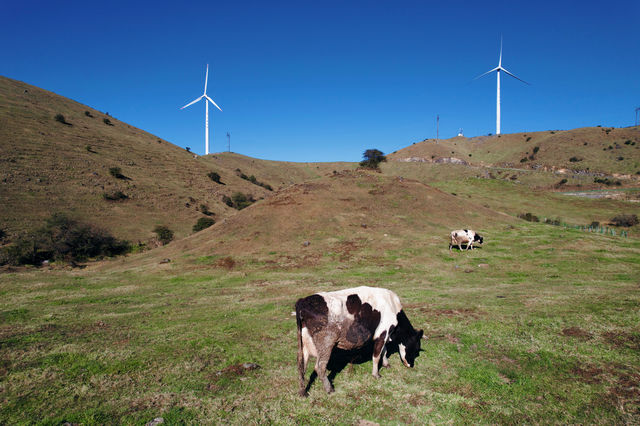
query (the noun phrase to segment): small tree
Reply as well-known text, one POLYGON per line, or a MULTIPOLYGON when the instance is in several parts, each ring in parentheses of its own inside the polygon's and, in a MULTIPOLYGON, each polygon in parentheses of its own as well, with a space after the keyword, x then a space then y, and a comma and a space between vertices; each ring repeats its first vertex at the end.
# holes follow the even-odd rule
POLYGON ((111 126, 112 124, 110 120, 111 119, 105 118, 103 120, 104 124, 109 125, 111 126))
POLYGON ((172 241, 174 237, 174 233, 167 227, 163 225, 159 225, 154 228, 153 232, 157 235, 158 240, 164 245, 165 245, 172 241))
POLYGON ((125 177, 122 173, 122 171, 120 167, 113 167, 109 168, 109 173, 114 177, 120 179, 125 179, 125 177))
POLYGON ((91 111, 86 111, 84 112, 85 116, 93 118, 93 117, 90 112, 91 111))
POLYGON ((363 161, 360 162, 360 166, 366 168, 374 169, 378 169, 380 162, 386 162, 386 156, 380 151, 376 149, 367 149, 363 154, 363 161))

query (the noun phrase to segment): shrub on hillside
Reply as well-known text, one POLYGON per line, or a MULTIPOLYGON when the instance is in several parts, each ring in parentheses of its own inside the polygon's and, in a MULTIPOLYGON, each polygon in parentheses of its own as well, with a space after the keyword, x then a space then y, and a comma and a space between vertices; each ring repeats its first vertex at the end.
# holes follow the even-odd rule
POLYGON ((614 185, 618 186, 621 186, 621 181, 617 180, 612 180, 608 178, 600 178, 596 177, 595 179, 594 177, 594 183, 600 183, 604 184, 608 186, 614 185))
POLYGON ((222 200, 226 205, 230 207, 234 207, 233 201, 232 200, 229 196, 225 195, 223 195, 222 200))
POLYGON ((574 156, 569 159, 570 162, 579 162, 583 161, 583 158, 582 157, 574 156))
POLYGON ((215 224, 215 223, 214 219, 207 217, 201 217, 193 227, 192 229, 194 233, 198 232, 211 226, 215 224))
POLYGON ((517 215, 518 218, 531 222, 539 222, 539 218, 531 213, 522 213, 517 215))
POLYGON ((631 227, 640 223, 638 218, 636 214, 620 214, 611 219, 611 224, 615 226, 631 227))
POLYGON ((205 215, 210 216, 214 215, 214 213, 210 211, 209 210, 208 206, 205 204, 201 204, 199 208, 200 212, 205 215))
POLYGON ((533 149, 533 154, 536 154, 539 150, 540 149, 539 146, 535 146, 533 149))
POLYGON ((84 112, 85 116, 92 118, 93 118, 93 117, 90 112, 91 111, 86 111, 84 112))
POLYGON ((236 173, 237 172, 239 177, 250 182, 254 184, 262 187, 270 191, 273 191, 273 188, 268 184, 258 181, 256 177, 254 175, 248 176, 246 174, 242 173, 240 169, 236 169, 236 173))
POLYGON ((233 207, 238 210, 242 210, 250 205, 256 201, 251 195, 247 195, 241 192, 236 192, 230 197, 233 203, 233 207))
POLYGON ((116 239, 106 231, 89 224, 72 219, 62 214, 54 214, 46 222, 45 226, 19 238, 15 243, 5 248, 0 259, 0 263, 6 263, 16 265, 26 264, 39 265, 45 260, 62 260, 71 262, 82 261, 92 258, 107 256, 113 256, 129 252, 130 244, 126 241, 116 239))
POLYGON ((113 125, 110 120, 111 119, 105 118, 103 120, 104 124, 111 126, 113 125))
POLYGON ((568 182, 569 181, 565 178, 561 179, 558 183, 556 183, 555 187, 558 188, 562 186, 568 182))
POLYGON ((6 232, 2 229, 0 229, 0 241, 4 239, 6 236, 6 232))
POLYGON ((211 171, 206 175, 213 181, 220 184, 224 184, 220 181, 221 177, 217 172, 216 172, 211 171))
POLYGON ((165 245, 172 241, 174 237, 174 235, 173 231, 168 228, 167 226, 159 225, 154 228, 153 232, 157 235, 158 240, 164 245, 165 245))
POLYGON ((113 191, 115 192, 103 193, 103 198, 108 201, 122 201, 128 199, 128 196, 121 191, 113 191))
POLYGON ((122 174, 122 171, 120 167, 113 167, 109 168, 109 173, 114 177, 120 179, 124 179, 127 177, 122 174))
POLYGON ((61 123, 66 125, 70 125, 71 124, 67 122, 65 118, 62 114, 58 114, 55 116, 55 120, 61 123))

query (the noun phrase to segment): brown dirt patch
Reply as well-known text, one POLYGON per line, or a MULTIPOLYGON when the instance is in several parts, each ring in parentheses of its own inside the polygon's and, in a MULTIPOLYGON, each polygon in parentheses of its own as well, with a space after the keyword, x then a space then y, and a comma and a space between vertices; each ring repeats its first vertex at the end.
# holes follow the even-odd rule
POLYGON ((585 383, 592 384, 601 383, 603 379, 601 376, 604 372, 604 370, 595 366, 586 364, 577 366, 571 369, 571 373, 578 377, 582 381, 585 383))
POLYGON ((230 270, 234 268, 236 264, 235 260, 231 257, 230 256, 219 259, 215 264, 215 266, 230 270))
POLYGON ((631 333, 623 331, 611 331, 603 334, 603 337, 606 342, 617 348, 626 348, 636 350, 640 350, 640 333, 631 333))
POLYGON ((578 327, 572 327, 563 329, 561 334, 568 337, 574 337, 583 340, 588 340, 592 338, 592 334, 578 327))

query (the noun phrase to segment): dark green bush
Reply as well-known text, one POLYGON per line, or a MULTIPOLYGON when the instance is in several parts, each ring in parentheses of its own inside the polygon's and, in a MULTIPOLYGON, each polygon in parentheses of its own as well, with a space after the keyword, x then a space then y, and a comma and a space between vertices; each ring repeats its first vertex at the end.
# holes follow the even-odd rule
POLYGON ((167 226, 161 225, 159 225, 154 228, 153 232, 157 235, 158 240, 164 245, 165 245, 172 241, 174 237, 174 234, 172 230, 170 230, 167 226))
POLYGON ((596 177, 595 179, 594 177, 594 183, 600 183, 604 184, 608 186, 614 185, 618 186, 621 186, 621 181, 617 180, 612 180, 608 178, 600 178, 596 177))
POLYGON ((221 179, 221 176, 216 172, 211 171, 206 175, 213 181, 220 184, 223 184, 220 179, 221 179))
POLYGON ((519 162, 523 163, 528 161, 528 159, 529 158, 525 157, 519 160, 521 161, 519 162))
POLYGON ((93 117, 90 112, 91 111, 86 111, 84 112, 85 116, 93 118, 93 117))
POLYGON ((199 208, 201 213, 203 213, 204 215, 211 216, 215 214, 209 210, 208 206, 205 204, 201 204, 199 208))
POLYGON ((242 210, 250 205, 255 202, 255 199, 250 195, 243 194, 242 192, 236 192, 230 197, 233 203, 233 207, 238 210, 242 210))
POLYGON ((533 153, 536 154, 539 150, 540 149, 539 146, 535 146, 533 149, 533 153))
POLYGON ((570 162, 579 162, 583 161, 583 158, 575 156, 574 156, 569 159, 570 162))
POLYGON ((620 214, 611 219, 611 224, 615 226, 630 227, 636 225, 640 223, 638 218, 636 214, 620 214))
POLYGON ((363 154, 363 160, 359 163, 360 167, 372 169, 378 169, 381 162, 387 162, 386 156, 380 151, 376 149, 367 149, 363 154))
POLYGON ((559 187, 567 183, 569 181, 565 178, 561 179, 556 185, 556 187, 559 187))
POLYGON ((55 117, 55 120, 61 123, 66 125, 70 125, 70 123, 66 122, 66 121, 65 117, 61 114, 57 114, 55 117))
POLYGON ((226 205, 230 207, 234 207, 233 201, 232 200, 229 196, 225 195, 223 195, 222 200, 226 205))
POLYGON ((112 126, 113 125, 110 120, 111 119, 105 118, 103 120, 104 124, 112 126))
POLYGON ((268 184, 258 181, 256 177, 254 175, 248 176, 246 174, 242 173, 240 169, 236 169, 236 173, 237 172, 239 177, 250 182, 254 184, 262 187, 270 191, 273 191, 273 188, 268 184))
POLYGON ((215 223, 214 219, 207 217, 201 217, 193 227, 192 229, 194 233, 198 232, 211 226, 215 224, 215 223))
POLYGON ((4 249, 0 261, 16 265, 25 264, 40 265, 42 261, 52 259, 72 262, 105 256, 113 256, 129 252, 130 244, 126 241, 119 240, 112 236, 106 231, 89 224, 72 219, 62 214, 54 214, 46 222, 45 226, 20 238, 13 244, 4 249))
POLYGON ((533 138, 529 136, 530 137, 527 137, 526 141, 528 142, 529 141, 533 138))
POLYGON ((590 225, 589 226, 589 227, 594 228, 598 228, 600 225, 599 221, 592 221, 590 225))

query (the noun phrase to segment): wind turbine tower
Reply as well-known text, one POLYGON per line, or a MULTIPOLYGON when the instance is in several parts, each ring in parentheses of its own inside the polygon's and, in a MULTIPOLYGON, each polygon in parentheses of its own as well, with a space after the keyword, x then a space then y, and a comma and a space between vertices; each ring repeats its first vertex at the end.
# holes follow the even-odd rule
POLYGON ((203 95, 197 98, 180 109, 184 109, 195 103, 203 99, 205 100, 206 109, 205 116, 205 155, 209 155, 209 101, 217 108, 221 111, 223 110, 208 96, 206 92, 207 88, 208 74, 208 65, 207 63, 205 78, 204 92, 203 95))
POLYGON ((497 67, 484 73, 480 75, 473 80, 478 79, 495 71, 497 75, 497 90, 496 113, 496 135, 500 135, 501 125, 501 98, 500 91, 501 75, 501 71, 519 80, 528 85, 530 84, 521 79, 510 72, 502 66, 502 36, 501 38, 500 52, 499 59, 499 63, 497 67))

